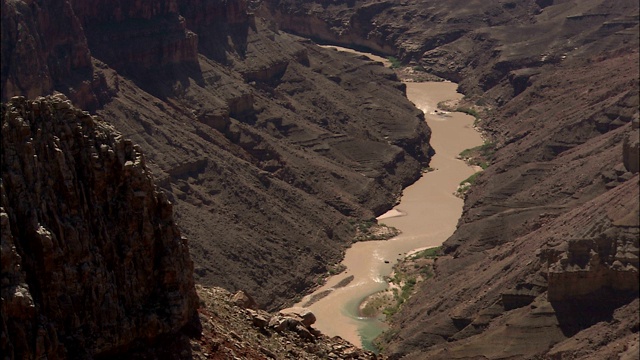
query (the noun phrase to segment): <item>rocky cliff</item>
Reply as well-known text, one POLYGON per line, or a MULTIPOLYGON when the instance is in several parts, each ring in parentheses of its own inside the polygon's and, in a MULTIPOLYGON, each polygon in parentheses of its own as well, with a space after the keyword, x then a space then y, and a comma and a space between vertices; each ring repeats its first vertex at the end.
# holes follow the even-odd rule
POLYGON ((428 143, 430 132, 417 109, 404 97, 404 88, 394 73, 374 62, 320 48, 306 40, 282 32, 253 14, 255 3, 239 0, 221 1, 75 1, 59 0, 43 3, 27 1, 3 1, 2 70, 3 100, 16 94, 31 97, 56 90, 66 94, 73 103, 107 118, 124 137, 129 138, 146 153, 147 165, 173 205, 181 231, 189 240, 197 281, 233 290, 244 289, 255 295, 260 305, 275 308, 316 284, 352 242, 356 224, 393 206, 403 187, 417 178, 433 152, 428 143), (38 64, 23 66, 40 58, 38 64))
POLYGON ((2 229, 2 353, 9 358, 89 358, 118 354, 164 335, 179 332, 196 316, 197 302, 188 247, 173 219, 172 207, 164 193, 155 186, 140 149, 114 130, 111 125, 72 106, 70 101, 59 95, 31 100, 16 96, 2 106, 2 210, 0 214, 2 229))
POLYGON ((489 358, 512 357, 596 358, 637 356, 638 234, 637 160, 638 76, 638 3, 631 1, 506 1, 482 3, 421 1, 411 2, 394 1, 308 2, 282 0, 268 2, 262 14, 275 20, 282 29, 342 45, 365 47, 384 54, 394 54, 406 64, 458 82, 469 106, 481 111, 479 125, 487 136, 491 165, 480 177, 465 199, 465 211, 455 234, 444 245, 444 255, 436 263, 436 278, 424 284, 396 317, 383 345, 392 358, 489 358))

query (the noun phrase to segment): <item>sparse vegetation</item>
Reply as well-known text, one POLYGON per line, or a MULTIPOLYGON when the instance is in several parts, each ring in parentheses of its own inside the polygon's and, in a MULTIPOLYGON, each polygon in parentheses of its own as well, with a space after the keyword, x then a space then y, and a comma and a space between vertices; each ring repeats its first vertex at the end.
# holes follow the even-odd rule
POLYGON ((494 159, 495 151, 495 144, 492 142, 486 142, 482 145, 469 149, 464 150, 459 154, 462 159, 471 165, 480 166, 483 170, 487 168, 494 159))
POLYGON ((473 185, 475 182, 477 177, 480 173, 478 172, 473 174, 466 179, 461 182, 460 181, 460 185, 469 184, 473 185))
POLYGON ((473 116, 476 120, 480 118, 478 111, 472 108, 463 107, 459 107, 455 109, 455 111, 460 112, 473 116))
POLYGON ((460 182, 460 184, 457 190, 455 195, 462 198, 475 182, 480 172, 477 172, 470 176, 466 179, 460 182))
POLYGON ((381 309, 390 301, 390 296, 376 296, 367 301, 366 305, 360 309, 360 315, 367 317, 375 317, 379 314, 381 309))
POLYGON ((393 298, 393 303, 385 307, 382 313, 388 317, 393 316, 401 307, 413 294, 418 283, 434 276, 433 267, 433 263, 440 253, 440 246, 423 250, 407 257, 394 266, 393 276, 386 279, 392 286, 391 291, 393 298))
POLYGON ((441 249, 441 247, 433 247, 418 252, 412 255, 409 259, 411 260, 415 260, 423 258, 428 259, 432 259, 436 258, 439 254, 441 249))
POLYGON ((346 270, 346 266, 344 264, 340 263, 328 267, 328 274, 332 276, 341 273, 346 270))
MULTIPOLYGON (((414 294, 419 283, 434 277, 434 264, 440 254, 440 247, 434 247, 417 252, 404 258, 394 266, 392 274, 384 279, 390 284, 390 289, 369 296, 360 306, 360 316, 373 317, 384 316, 388 318, 396 314, 402 307, 414 294)), ((384 337, 393 336, 393 333, 381 335, 374 343, 378 347, 382 346, 389 340, 384 337)))
POLYGON ((400 60, 395 57, 391 56, 387 57, 388 60, 391 64, 390 68, 394 69, 399 68, 403 65, 402 64, 400 60))
POLYGON ((397 236, 400 232, 397 228, 386 225, 382 223, 379 224, 374 218, 370 220, 366 220, 355 224, 356 233, 355 237, 355 241, 382 240, 386 240, 397 236))
POLYGON ((487 105, 487 101, 483 98, 479 98, 475 103, 475 105, 482 107, 486 106, 487 105))
POLYGON ((379 351, 381 352, 384 350, 384 346, 390 342, 395 337, 399 330, 395 329, 390 329, 386 331, 384 331, 375 341, 374 339, 374 344, 379 351))

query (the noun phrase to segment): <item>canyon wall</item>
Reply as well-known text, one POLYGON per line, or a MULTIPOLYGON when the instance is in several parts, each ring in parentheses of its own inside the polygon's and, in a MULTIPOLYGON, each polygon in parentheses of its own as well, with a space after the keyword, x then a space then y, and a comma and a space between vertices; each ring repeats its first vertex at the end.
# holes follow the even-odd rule
POLYGON ((428 358, 575 357, 637 356, 638 316, 638 212, 637 181, 638 93, 638 3, 631 1, 506 1, 481 4, 458 1, 395 1, 307 2, 283 0, 266 2, 261 14, 279 24, 280 28, 331 43, 366 48, 388 55, 395 48, 395 56, 415 71, 426 71, 459 83, 459 88, 466 96, 463 105, 480 110, 478 124, 487 137, 486 149, 491 165, 480 175, 465 199, 464 212, 454 235, 443 244, 443 256, 436 263, 436 279, 428 280, 392 321, 392 328, 380 342, 391 358, 415 359, 428 358), (369 43, 371 39, 383 39, 384 46, 369 43))
POLYGON ((193 279, 193 267, 186 242, 173 220, 172 207, 164 193, 155 186, 140 149, 100 119, 76 108, 62 94, 31 100, 16 96, 2 106, 2 223, 2 353, 9 358, 90 358, 121 353, 160 336, 178 332, 195 318, 198 302, 193 279))
POLYGON ((433 152, 428 143, 430 132, 418 110, 404 97, 404 88, 394 73, 374 62, 320 48, 304 39, 278 31, 273 25, 253 15, 255 3, 240 0, 220 1, 74 1, 58 0, 49 2, 3 1, 2 70, 3 102, 14 95, 32 97, 57 91, 66 94, 74 104, 101 116, 146 153, 147 166, 173 206, 181 233, 189 239, 196 280, 204 285, 247 290, 263 307, 276 308, 313 286, 341 259, 344 249, 352 243, 356 225, 392 207, 404 187, 418 178, 433 152), (21 66, 40 58, 38 65, 21 66))

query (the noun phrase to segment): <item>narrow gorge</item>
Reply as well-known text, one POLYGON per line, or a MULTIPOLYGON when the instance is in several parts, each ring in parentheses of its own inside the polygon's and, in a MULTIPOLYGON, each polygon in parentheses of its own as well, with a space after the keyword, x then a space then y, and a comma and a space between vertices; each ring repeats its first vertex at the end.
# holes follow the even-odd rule
MULTIPOLYGON (((634 359, 639 356, 639 206, 639 6, 636 0, 500 0, 485 2, 422 0, 262 0, 139 0, 1 0, 2 240, 0 352, 9 358, 254 359, 634 359), (475 115, 487 143, 466 154, 484 169, 466 185, 462 215, 430 266, 430 273, 389 319, 389 328, 375 341, 379 355, 317 331, 325 319, 303 310, 288 314, 274 312, 292 305, 338 271, 346 249, 364 246, 377 217, 392 209, 428 167, 439 169, 438 156, 445 154, 424 118, 442 119, 414 100, 407 79, 452 81, 463 96, 451 109, 475 115), (388 57, 393 70, 369 59, 324 48, 316 44, 339 45, 388 57)), ((406 249, 379 258, 386 270, 406 249)), ((410 216, 379 220, 390 225, 410 216)))
POLYGON ((632 1, 608 2, 539 1, 489 2, 472 8, 464 1, 305 2, 286 0, 269 2, 264 11, 276 19, 282 29, 323 41, 368 48, 397 57, 399 62, 457 82, 470 107, 482 113, 480 125, 492 144, 491 165, 478 177, 466 198, 464 210, 455 234, 446 241, 442 251, 451 258, 438 261, 434 279, 423 284, 393 319, 391 328, 380 344, 391 358, 413 359, 432 358, 579 358, 636 357, 638 352, 638 179, 637 175, 638 99, 638 4, 632 1))
MULTIPOLYGON (((432 131, 430 143, 436 152, 424 174, 413 184, 405 188, 397 206, 376 218, 383 228, 371 227, 370 232, 383 231, 388 224, 399 231, 400 235, 384 240, 369 240, 353 244, 347 251, 341 265, 344 271, 327 279, 326 283, 302 299, 296 306, 309 308, 317 317, 316 327, 327 335, 337 335, 370 350, 376 350, 371 341, 386 328, 381 319, 363 317, 358 306, 369 296, 388 288, 387 279, 396 260, 404 258, 408 254, 427 248, 440 246, 453 232, 462 212, 462 200, 456 196, 457 187, 476 171, 461 160, 459 154, 465 150, 482 145, 481 135, 473 128, 475 118, 469 115, 445 111, 438 108, 438 104, 449 101, 458 102, 463 96, 456 92, 456 84, 449 82, 411 82, 405 82, 407 89, 407 97, 425 114, 425 118, 432 131)), ((373 60, 389 64, 384 58, 344 48, 337 49, 366 56, 373 60)))

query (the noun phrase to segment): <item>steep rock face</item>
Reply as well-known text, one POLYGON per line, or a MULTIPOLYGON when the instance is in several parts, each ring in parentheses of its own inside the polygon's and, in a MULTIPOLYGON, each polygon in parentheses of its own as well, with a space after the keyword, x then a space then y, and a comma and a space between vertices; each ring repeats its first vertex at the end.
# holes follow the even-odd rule
POLYGON ((32 98, 42 94, 49 94, 55 89, 69 94, 73 100, 88 108, 97 104, 92 89, 92 78, 85 75, 92 73, 91 57, 84 32, 68 1, 57 0, 44 3, 33 1, 2 1, 2 55, 2 97, 3 101, 14 95, 20 95, 32 98))
POLYGON ((32 100, 17 97, 2 105, 2 331, 2 353, 11 358, 79 358, 121 353, 141 341, 149 341, 161 335, 179 331, 194 317, 197 303, 188 248, 173 219, 172 208, 165 195, 155 187, 139 148, 116 132, 110 125, 76 108, 62 95, 32 100))
MULTIPOLYGON (((92 64, 91 71, 72 73, 78 78, 91 83, 96 111, 145 151, 148 166, 175 207, 178 224, 190 241, 197 280, 204 284, 249 291, 263 306, 276 307, 312 286, 342 254, 343 249, 351 244, 356 223, 392 207, 404 186, 416 180, 432 153, 428 143, 430 132, 417 109, 404 97, 404 89, 393 72, 371 61, 319 48, 311 42, 280 32, 253 15, 255 1, 144 1, 132 2, 70 1, 69 22, 81 23, 92 64)), ((25 71, 13 65, 5 68, 9 78, 25 71)), ((32 29, 23 27, 15 36, 31 36, 32 29)), ((3 59, 14 55, 12 47, 3 48, 3 59)), ((3 13, 3 19, 17 16, 11 10, 3 13)), ((66 89, 54 87, 77 102, 66 89)))
POLYGON ((75 15, 83 27, 92 56, 107 64, 121 74, 143 80, 167 72, 172 72, 181 67, 197 67, 197 35, 186 29, 185 19, 178 14, 178 2, 174 0, 153 2, 140 1, 136 2, 124 1, 70 1, 75 15))
POLYGON ((226 53, 238 51, 242 53, 246 50, 246 41, 249 27, 252 23, 252 17, 249 12, 249 4, 245 1, 234 1, 230 2, 220 1, 212 1, 193 0, 189 1, 180 1, 179 6, 180 14, 185 18, 188 28, 199 35, 198 50, 207 57, 222 63, 227 63, 229 59, 226 53))

